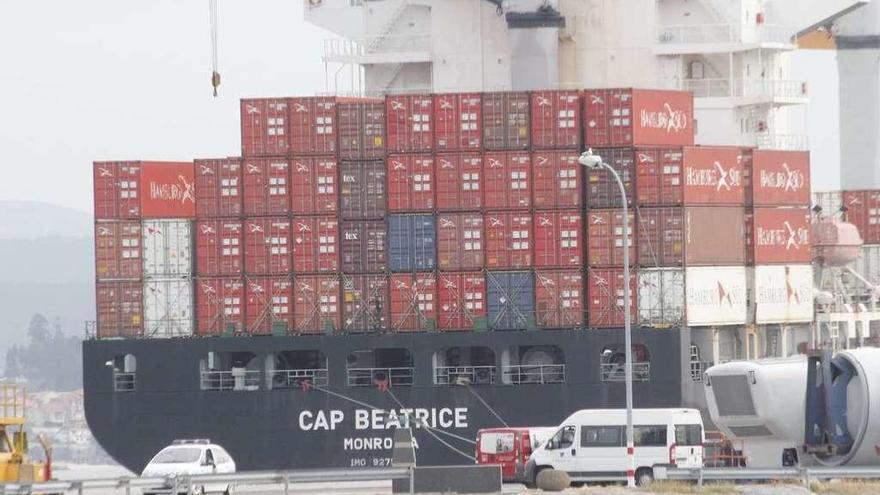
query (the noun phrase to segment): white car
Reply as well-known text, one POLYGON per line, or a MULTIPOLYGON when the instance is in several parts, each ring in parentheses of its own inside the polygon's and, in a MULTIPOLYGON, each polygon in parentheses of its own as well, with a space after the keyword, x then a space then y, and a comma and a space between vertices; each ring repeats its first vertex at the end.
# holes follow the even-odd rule
MULTIPOLYGON (((234 460, 222 447, 207 440, 175 440, 173 444, 163 449, 150 460, 141 474, 142 477, 167 477, 177 475, 230 474, 237 472, 234 460)), ((193 485, 193 489, 196 494, 205 494, 211 492, 218 492, 228 495, 232 495, 234 488, 232 484, 222 483, 193 485)), ((174 487, 166 485, 144 490, 144 494, 159 494, 170 493, 174 487)), ((180 490, 185 493, 187 486, 180 486, 180 490)))

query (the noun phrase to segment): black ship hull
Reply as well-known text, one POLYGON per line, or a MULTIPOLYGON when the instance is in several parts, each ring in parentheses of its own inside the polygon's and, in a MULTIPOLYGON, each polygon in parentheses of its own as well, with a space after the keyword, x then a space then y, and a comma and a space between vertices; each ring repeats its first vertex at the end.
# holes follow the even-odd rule
MULTIPOLYGON (((415 430, 417 463, 424 465, 471 463, 477 429, 502 426, 555 426, 575 409, 625 406, 625 387, 618 374, 609 377, 602 350, 623 344, 622 330, 575 330, 560 331, 448 334, 371 335, 132 340, 90 340, 83 343, 85 416, 97 441, 117 462, 138 473, 157 451, 177 438, 209 438, 228 448, 241 470, 262 469, 381 466, 391 462, 391 439, 398 416, 390 417, 388 411, 406 410, 421 423, 415 430), (257 385, 248 390, 205 389, 204 358, 210 352, 248 352, 256 356, 258 363, 280 351, 319 350, 327 357, 326 385, 268 389, 265 369, 259 372, 257 385), (358 349, 407 348, 412 354, 411 384, 392 384, 386 391, 382 381, 352 387, 349 356, 358 349), (493 350, 499 372, 493 383, 437 384, 436 352, 455 346, 484 346, 493 350), (518 346, 556 346, 564 352, 564 375, 555 375, 553 380, 505 380, 506 350, 518 346), (116 375, 120 356, 135 356, 137 370, 120 385, 116 375)), ((690 338, 687 329, 657 330, 635 329, 632 338, 648 352, 634 388, 635 407, 676 407, 685 405, 686 388, 691 384, 687 361, 690 338)))

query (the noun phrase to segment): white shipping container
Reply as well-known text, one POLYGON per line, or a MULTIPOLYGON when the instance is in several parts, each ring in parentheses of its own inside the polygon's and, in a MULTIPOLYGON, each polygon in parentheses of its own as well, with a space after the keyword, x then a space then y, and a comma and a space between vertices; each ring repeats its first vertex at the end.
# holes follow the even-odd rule
POLYGON ((747 324, 747 279, 745 266, 734 266, 730 267, 686 267, 685 281, 686 287, 686 325, 691 326, 718 326, 747 324))
POLYGON ((193 249, 192 234, 192 222, 188 220, 144 220, 142 229, 143 241, 144 278, 159 277, 185 277, 192 275, 192 253, 193 249))
POLYGON ((749 311, 755 324, 795 323, 813 321, 813 274, 812 265, 760 265, 749 269, 749 300, 752 305, 749 311))
MULTIPOLYGON (((861 257, 852 265, 852 269, 858 273, 869 282, 875 285, 880 285, 880 245, 863 245, 861 251, 861 257)), ((851 280, 852 287, 857 294, 866 294, 870 293, 870 289, 863 282, 850 275, 847 280, 851 280)))
POLYGON ((640 326, 657 327, 675 326, 682 324, 684 319, 684 271, 679 268, 661 268, 659 269, 640 269, 638 279, 638 317, 640 326))
POLYGON ((183 337, 193 335, 194 320, 193 299, 193 279, 185 278, 161 279, 157 278, 144 281, 144 336, 148 338, 162 338, 183 337))

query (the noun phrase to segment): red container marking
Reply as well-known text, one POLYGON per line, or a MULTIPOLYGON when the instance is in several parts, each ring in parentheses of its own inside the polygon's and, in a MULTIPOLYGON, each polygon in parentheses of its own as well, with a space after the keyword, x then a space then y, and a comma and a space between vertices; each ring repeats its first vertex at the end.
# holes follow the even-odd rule
POLYGON ((390 328, 390 302, 388 280, 385 275, 343 275, 342 280, 343 308, 343 324, 342 328, 345 333, 356 333, 379 332, 390 328))
POLYGON ((382 159, 385 155, 385 110, 384 101, 380 99, 360 99, 352 101, 346 101, 340 100, 337 105, 339 128, 339 149, 338 156, 343 159, 359 160, 382 159))
POLYGON ((439 94, 434 96, 435 148, 439 151, 454 151, 481 150, 483 133, 482 124, 482 93, 461 93, 459 94, 439 94))
POLYGON ((437 288, 439 309, 438 318, 438 328, 442 331, 471 331, 481 324, 485 329, 486 311, 486 283, 484 275, 480 272, 453 273, 447 272, 441 272, 438 276, 437 288))
POLYGON ((506 269, 527 268, 533 266, 532 255, 532 217, 530 213, 490 212, 484 215, 484 227, 486 240, 485 249, 486 267, 492 269, 506 269))
POLYGON ((293 254, 293 268, 295 273, 319 273, 338 272, 340 264, 340 239, 339 224, 335 217, 296 217, 293 222, 292 244, 293 254))
POLYGON ((683 157, 684 164, 683 175, 683 202, 687 205, 735 205, 739 206, 745 204, 745 191, 743 179, 742 149, 729 147, 685 147, 683 157))
POLYGON ((395 95, 386 97, 387 132, 388 136, 388 151, 393 152, 412 152, 429 151, 433 149, 433 98, 429 95, 395 95))
POLYGON ((241 217, 243 212, 243 184, 241 158, 226 158, 224 159, 207 159, 195 160, 194 166, 195 170, 196 214, 197 218, 241 217))
POLYGON ((347 274, 383 272, 387 270, 388 244, 388 230, 385 221, 344 221, 341 227, 341 235, 342 271, 347 274))
POLYGON ((485 190, 484 204, 486 208, 508 209, 529 208, 531 204, 531 155, 527 152, 487 152, 484 158, 485 190))
POLYGON ((587 147, 639 146, 689 146, 694 144, 693 108, 693 96, 691 92, 678 91, 626 89, 597 89, 584 92, 584 139, 587 147))
POLYGON ((394 212, 409 212, 432 211, 435 205, 434 166, 434 158, 429 155, 390 155, 388 159, 388 210, 394 212))
POLYGON ((291 269, 291 221, 285 218, 256 218, 244 221, 245 235, 245 272, 249 275, 280 275, 289 273, 291 269))
POLYGON ((430 331, 436 329, 438 312, 436 279, 433 273, 422 273, 420 274, 396 274, 391 277, 390 285, 391 323, 392 330, 396 332, 411 332, 430 331))
POLYGON ((795 264, 800 263, 810 263, 812 259, 810 236, 811 225, 811 215, 808 208, 756 207, 747 217, 748 226, 747 233, 747 245, 748 263, 757 265, 777 263, 795 264))
POLYGON ((267 334, 279 332, 288 333, 293 327, 293 284, 285 275, 275 277, 249 277, 246 281, 246 332, 250 334, 267 334))
POLYGON ((752 154, 752 162, 751 173, 748 179, 747 192, 751 204, 758 206, 807 206, 811 203, 810 172, 809 152, 754 150, 752 154))
MULTIPOLYGON (((589 326, 595 328, 622 328, 625 324, 625 308, 624 299, 627 285, 624 281, 623 268, 614 268, 610 269, 588 269, 588 304, 589 326)), ((637 296, 636 271, 632 270, 629 285, 631 321, 636 321, 637 296)))
MULTIPOLYGON (((592 267, 623 266, 624 251, 623 247, 624 241, 624 218, 622 212, 616 210, 592 210, 587 212, 588 265, 592 267)), ((629 213, 629 237, 630 265, 636 264, 636 226, 634 215, 629 213)))
POLYGON ((110 219, 139 219, 141 215, 140 185, 141 177, 141 162, 95 162, 93 166, 94 186, 94 205, 95 219, 99 220, 110 219))
POLYGON ((554 268, 577 267, 583 266, 583 258, 582 254, 584 250, 583 236, 585 232, 582 223, 582 217, 580 211, 535 212, 533 221, 535 242, 534 246, 535 268, 554 268))
POLYGON ((523 150, 528 149, 530 144, 529 137, 529 109, 530 105, 529 94, 525 92, 496 92, 482 94, 484 148, 488 150, 523 150))
POLYGON ((222 277, 218 278, 198 278, 195 285, 197 305, 196 309, 197 321, 197 335, 235 334, 242 333, 245 328, 245 284, 243 279, 239 277, 222 277))
POLYGON ((136 221, 112 221, 96 223, 95 228, 95 242, 96 276, 97 280, 120 279, 136 279, 141 278, 143 269, 142 248, 142 232, 141 223, 136 221))
MULTIPOLYGON (((604 169, 588 169, 587 174, 587 203, 589 208, 622 208, 622 201, 619 186, 613 175, 604 169)), ((610 165, 617 172, 624 184, 628 205, 632 205, 635 189, 635 151, 631 148, 608 148, 608 149, 593 150, 602 157, 604 162, 610 165)))
POLYGON ((142 214, 143 218, 195 218, 195 191, 194 168, 192 162, 142 162, 141 171, 141 188, 142 214))
POLYGON ((579 208, 581 204, 581 165, 577 162, 580 155, 577 151, 544 151, 534 153, 532 157, 533 175, 533 204, 535 208, 545 209, 560 208, 579 208))
POLYGON ((290 135, 290 148, 293 155, 297 157, 308 155, 335 154, 337 149, 337 99, 333 97, 297 97, 289 99, 290 135))
POLYGON ((342 317, 340 284, 338 275, 318 275, 314 276, 298 276, 295 281, 294 288, 294 316, 295 332, 299 334, 332 334, 341 328, 342 317))
POLYGON ((451 213, 437 215, 437 237, 438 265, 441 270, 457 271, 464 270, 477 270, 482 269, 484 262, 483 216, 479 213, 451 213))
POLYGON ((682 174, 684 167, 682 148, 636 148, 634 152, 636 165, 636 198, 639 206, 664 206, 681 205, 683 201, 683 183, 682 174))
POLYGON ((284 98, 263 98, 259 99, 241 99, 241 129, 242 153, 245 157, 288 154, 290 147, 290 134, 288 104, 288 100, 284 98))
POLYGON ((579 91, 548 90, 531 92, 531 142, 534 149, 572 148, 576 151, 580 149, 581 137, 581 103, 579 91))
POLYGON ((376 219, 384 218, 387 210, 386 177, 387 172, 384 161, 366 161, 362 162, 342 162, 340 169, 340 195, 342 219, 349 220, 376 219))
POLYGON ((291 212, 295 215, 310 215, 333 214, 338 213, 338 174, 336 157, 328 156, 320 157, 296 157, 292 160, 291 181, 291 212))
POLYGON ((143 288, 140 281, 97 281, 96 287, 97 338, 112 338, 116 337, 135 338, 143 336, 143 288))
POLYGON ((290 180, 290 169, 289 162, 282 158, 275 159, 267 158, 251 158, 244 161, 243 175, 244 191, 244 211, 246 216, 250 217, 254 216, 285 215, 289 213, 291 205, 289 184, 290 180))
POLYGON ((482 207, 483 185, 483 160, 481 155, 476 153, 463 153, 459 154, 436 154, 437 210, 444 211, 478 210, 482 207))
POLYGON ((583 275, 580 270, 570 270, 568 271, 536 271, 535 278, 535 313, 536 323, 539 327, 548 328, 575 328, 583 326, 585 315, 585 289, 583 275))
POLYGON ((239 221, 229 221, 218 220, 214 221, 201 221, 196 223, 196 243, 197 273, 201 276, 239 276, 243 273, 244 245, 243 223, 239 221))

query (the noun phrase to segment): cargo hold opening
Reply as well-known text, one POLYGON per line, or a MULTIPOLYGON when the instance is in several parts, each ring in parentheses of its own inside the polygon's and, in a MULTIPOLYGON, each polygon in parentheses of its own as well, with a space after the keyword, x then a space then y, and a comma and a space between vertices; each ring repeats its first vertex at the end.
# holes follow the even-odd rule
POLYGON ((308 386, 307 384, 323 387, 328 385, 328 363, 326 355, 318 350, 295 350, 293 351, 283 351, 272 353, 266 356, 266 388, 271 389, 281 389, 300 388, 308 386))
POLYGON ((200 360, 201 389, 212 391, 252 391, 259 390, 261 370, 255 353, 242 351, 222 352, 210 351, 205 358, 200 360))
MULTIPOLYGON (((626 359, 625 346, 621 344, 612 344, 604 347, 600 354, 600 366, 601 380, 604 382, 621 382, 625 381, 625 367, 626 359)), ((632 355, 633 359, 632 368, 632 376, 634 381, 650 381, 650 356, 647 348, 644 344, 634 343, 632 346, 632 355)))
POLYGON ((495 383, 496 375, 495 355, 491 348, 481 346, 450 347, 441 349, 434 353, 433 358, 434 381, 435 385, 487 385, 495 383))
POLYGON ((565 383, 565 357, 562 349, 557 346, 538 345, 536 346, 514 346, 504 349, 501 354, 502 374, 502 383, 509 385, 565 383))
POLYGON ((381 349, 358 350, 351 353, 346 360, 348 386, 353 387, 387 386, 391 387, 398 386, 412 386, 414 379, 414 361, 411 352, 404 348, 387 348, 381 349))

